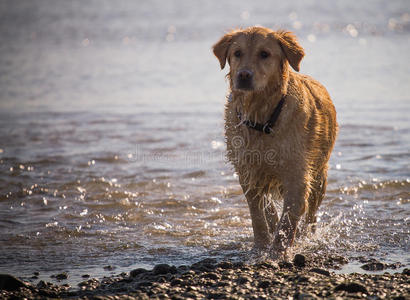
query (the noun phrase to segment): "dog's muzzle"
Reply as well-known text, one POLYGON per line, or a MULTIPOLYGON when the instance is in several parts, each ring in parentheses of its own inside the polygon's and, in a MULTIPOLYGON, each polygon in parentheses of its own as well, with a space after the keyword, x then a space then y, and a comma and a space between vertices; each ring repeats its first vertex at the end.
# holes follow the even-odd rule
POLYGON ((248 90, 252 90, 253 88, 253 72, 249 70, 241 70, 237 73, 236 82, 236 87, 237 89, 248 90))

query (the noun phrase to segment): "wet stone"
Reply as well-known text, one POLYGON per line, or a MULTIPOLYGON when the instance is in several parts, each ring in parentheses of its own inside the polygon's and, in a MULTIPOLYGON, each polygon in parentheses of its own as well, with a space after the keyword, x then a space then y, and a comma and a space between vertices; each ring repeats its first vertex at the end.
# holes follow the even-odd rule
POLYGON ((103 269, 107 271, 111 271, 115 269, 116 267, 115 266, 107 265, 108 266, 104 266, 103 269))
POLYGON ((241 285, 251 281, 251 280, 250 278, 245 276, 242 276, 237 279, 238 284, 239 284, 241 285))
POLYGON ((233 264, 230 262, 228 262, 224 261, 226 262, 221 262, 217 265, 219 268, 226 269, 231 269, 233 268, 233 264))
POLYGON ((0 290, 14 291, 22 287, 27 287, 27 284, 22 281, 19 279, 11 275, 5 274, 0 274, 0 290))
POLYGON ((383 263, 379 262, 371 262, 366 264, 365 264, 360 267, 363 269, 369 271, 378 271, 382 270, 387 269, 387 265, 383 263))
POLYGON ((263 281, 262 281, 258 284, 258 288, 266 289, 267 288, 271 285, 271 282, 266 280, 265 280, 263 281))
POLYGON ((149 271, 143 268, 138 268, 136 269, 135 269, 130 272, 130 276, 133 277, 135 277, 141 274, 146 273, 149 271))
POLYGON ((171 266, 167 264, 159 264, 154 267, 153 272, 154 275, 166 274, 170 273, 173 274, 177 273, 177 270, 175 266, 171 266))
POLYGON ((293 264, 289 262, 285 261, 282 261, 278 263, 278 264, 281 269, 291 269, 293 266, 293 264))
POLYGON ((330 276, 330 272, 328 270, 317 268, 313 268, 308 271, 319 274, 326 276, 330 276))
POLYGON ((65 272, 55 275, 55 278, 58 280, 65 280, 69 277, 67 273, 65 272))
POLYGON ((368 293, 366 287, 360 284, 355 282, 350 282, 352 283, 343 283, 336 286, 335 291, 345 291, 349 293, 358 293, 356 292, 368 293))
POLYGON ((184 284, 184 281, 178 278, 174 279, 170 282, 170 284, 171 286, 182 285, 184 284))
POLYGON ((297 254, 294 256, 293 263, 296 267, 302 268, 306 266, 306 260, 305 256, 300 254, 297 254))
POLYGON ((217 274, 212 272, 208 273, 205 273, 200 277, 205 278, 213 280, 217 280, 221 277, 217 274))

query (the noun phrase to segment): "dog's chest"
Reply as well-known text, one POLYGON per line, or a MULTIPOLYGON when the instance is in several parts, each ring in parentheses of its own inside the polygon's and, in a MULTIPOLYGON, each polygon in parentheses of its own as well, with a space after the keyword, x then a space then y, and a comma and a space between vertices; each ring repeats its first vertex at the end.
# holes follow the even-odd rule
POLYGON ((264 172, 275 173, 275 171, 283 166, 286 160, 286 142, 283 141, 283 136, 274 130, 271 134, 266 134, 247 127, 243 124, 238 123, 240 122, 236 115, 234 115, 232 111, 226 111, 226 115, 225 132, 228 152, 227 155, 229 160, 238 168, 247 168, 258 169, 264 172))

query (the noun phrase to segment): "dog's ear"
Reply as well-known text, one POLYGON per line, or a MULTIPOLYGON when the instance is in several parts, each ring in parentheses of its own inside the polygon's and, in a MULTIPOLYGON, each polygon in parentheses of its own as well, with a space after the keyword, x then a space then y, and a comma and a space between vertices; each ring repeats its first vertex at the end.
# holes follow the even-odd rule
POLYGON ((223 36, 213 47, 213 52, 214 54, 218 59, 220 63, 221 69, 224 69, 226 62, 228 50, 230 45, 231 45, 232 39, 232 34, 228 33, 223 36))
POLYGON ((299 71, 300 69, 300 63, 305 54, 303 49, 299 44, 296 37, 293 33, 284 31, 278 31, 277 33, 277 37, 280 45, 289 63, 295 71, 299 71))

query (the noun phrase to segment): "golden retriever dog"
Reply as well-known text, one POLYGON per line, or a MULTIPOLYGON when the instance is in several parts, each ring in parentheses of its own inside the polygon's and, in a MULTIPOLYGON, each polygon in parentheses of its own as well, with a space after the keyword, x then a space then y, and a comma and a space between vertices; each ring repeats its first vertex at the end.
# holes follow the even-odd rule
POLYGON ((225 109, 225 134, 227 146, 227 156, 234 167, 249 207, 254 235, 254 246, 258 249, 270 249, 272 254, 283 253, 293 244, 299 221, 304 217, 305 227, 316 222, 316 213, 325 193, 327 182, 328 161, 336 139, 337 132, 336 111, 327 90, 318 82, 311 77, 294 72, 289 67, 298 72, 304 52, 293 33, 284 31, 275 31, 262 27, 252 27, 242 30, 235 30, 223 36, 212 48, 223 70, 227 61, 231 69, 227 76, 230 86, 229 94, 225 109), (283 199, 283 207, 280 219, 272 200, 283 199))

